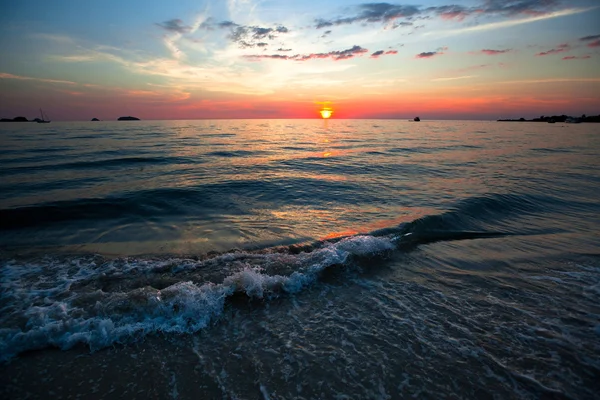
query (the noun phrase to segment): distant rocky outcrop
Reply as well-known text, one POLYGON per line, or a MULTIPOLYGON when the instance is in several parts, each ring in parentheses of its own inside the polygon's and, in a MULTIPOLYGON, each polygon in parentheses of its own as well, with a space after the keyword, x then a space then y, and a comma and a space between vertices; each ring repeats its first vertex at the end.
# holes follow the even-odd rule
POLYGON ((137 121, 141 119, 131 116, 126 116, 124 117, 120 117, 119 116, 118 121, 137 121))
POLYGON ((600 115, 596 116, 587 116, 584 114, 580 117, 574 117, 563 114, 561 115, 545 116, 543 115, 538 118, 534 118, 530 120, 524 118, 514 119, 500 119, 497 121, 506 122, 547 122, 551 123, 562 122, 567 122, 571 123, 574 122, 578 123, 583 122, 600 122, 600 115))
POLYGON ((5 118, 0 119, 0 122, 29 122, 27 118, 20 116, 14 118, 13 119, 5 118))
POLYGON ((419 118, 418 116, 414 118, 413 121, 418 122, 420 121, 420 116, 419 118))
POLYGON ((92 118, 94 119, 91 119, 91 121, 100 121, 100 120, 96 118, 92 118))

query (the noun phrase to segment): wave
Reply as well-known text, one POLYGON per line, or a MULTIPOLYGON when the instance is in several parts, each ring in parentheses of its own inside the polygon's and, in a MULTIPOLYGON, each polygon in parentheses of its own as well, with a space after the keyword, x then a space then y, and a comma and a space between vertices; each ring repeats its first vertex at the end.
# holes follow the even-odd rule
MULTIPOLYGON (((195 158, 194 159, 182 157, 124 157, 90 161, 79 161, 64 163, 59 163, 36 165, 22 166, 0 169, 0 175, 11 175, 17 173, 25 173, 41 171, 80 170, 87 169, 106 169, 131 166, 132 165, 140 166, 149 165, 169 165, 192 164, 197 164, 203 162, 203 160, 195 158)), ((27 161, 36 161, 34 158, 27 161)))
POLYGON ((247 202, 275 199, 283 200, 287 204, 314 204, 318 202, 326 203, 334 196, 338 202, 356 203, 377 201, 377 195, 371 191, 366 191, 360 185, 344 182, 325 182, 319 179, 303 178, 290 178, 268 181, 251 179, 247 180, 230 180, 196 187, 143 190, 132 192, 126 192, 102 198, 81 199, 49 202, 23 207, 0 209, 0 230, 11 230, 64 222, 94 220, 151 218, 186 215, 193 216, 201 212, 206 214, 210 210, 227 210, 230 214, 242 213, 241 206, 229 195, 233 193, 243 193, 247 202))
POLYGON ((367 233, 325 241, 267 248, 250 251, 237 250, 219 254, 215 253, 193 258, 130 258, 107 260, 97 256, 67 256, 24 261, 10 260, 1 264, 0 361, 7 362, 24 351, 53 347, 68 349, 81 343, 94 351, 116 343, 126 343, 149 334, 162 333, 193 333, 205 328, 221 317, 231 299, 241 295, 265 301, 278 296, 298 293, 317 282, 325 271, 345 270, 352 267, 373 265, 399 251, 408 251, 417 246, 437 241, 476 239, 513 235, 519 232, 483 229, 491 218, 500 218, 511 213, 532 212, 538 207, 540 199, 514 195, 492 195, 464 200, 448 212, 424 217, 411 222, 367 233), (485 219, 476 220, 481 212, 485 219))
POLYGON ((236 151, 218 151, 210 152, 205 154, 206 156, 221 157, 227 158, 240 157, 248 157, 263 154, 266 152, 260 151, 252 151, 238 150, 236 151))
POLYGON ((351 264, 352 257, 375 257, 392 250, 394 246, 391 240, 369 236, 356 236, 322 247, 311 252, 294 255, 277 253, 263 254, 239 252, 223 254, 204 261, 174 259, 162 260, 126 260, 97 264, 95 259, 72 259, 60 261, 55 260, 44 266, 37 264, 24 266, 11 260, 3 265, 3 288, 2 327, 0 331, 0 361, 6 362, 23 351, 53 347, 68 349, 78 344, 86 344, 93 351, 115 343, 121 343, 153 333, 192 333, 204 328, 222 315, 228 298, 241 294, 252 298, 265 299, 284 293, 296 293, 315 282, 324 269, 351 264), (152 275, 165 275, 167 270, 172 275, 187 278, 160 289, 145 284, 152 275), (200 272, 215 265, 221 270, 238 269, 218 283, 202 283, 206 277, 200 272), (273 269, 274 265, 284 268, 296 267, 290 274, 268 274, 264 269, 273 269), (40 271, 46 268, 51 270, 52 277, 40 276, 40 271))

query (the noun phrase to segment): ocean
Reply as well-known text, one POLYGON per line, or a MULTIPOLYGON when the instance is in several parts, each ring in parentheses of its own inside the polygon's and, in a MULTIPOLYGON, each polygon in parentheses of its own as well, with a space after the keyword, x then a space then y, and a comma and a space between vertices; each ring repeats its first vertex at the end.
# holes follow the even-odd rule
POLYGON ((250 120, 2 123, 0 131, 0 398, 168 399, 593 399, 600 391, 600 124, 558 124, 466 121, 330 120, 250 120))

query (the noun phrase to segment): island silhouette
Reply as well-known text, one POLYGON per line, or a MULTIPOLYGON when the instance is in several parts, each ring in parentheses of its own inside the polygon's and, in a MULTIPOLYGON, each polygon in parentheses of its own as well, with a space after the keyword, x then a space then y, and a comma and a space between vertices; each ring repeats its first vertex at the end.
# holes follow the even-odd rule
POLYGON ((596 123, 600 122, 600 115, 594 116, 587 116, 584 114, 580 117, 576 117, 570 116, 563 114, 564 115, 543 116, 529 120, 524 118, 514 119, 499 119, 496 121, 503 122, 545 122, 549 123, 564 122, 571 123, 592 122, 596 123))

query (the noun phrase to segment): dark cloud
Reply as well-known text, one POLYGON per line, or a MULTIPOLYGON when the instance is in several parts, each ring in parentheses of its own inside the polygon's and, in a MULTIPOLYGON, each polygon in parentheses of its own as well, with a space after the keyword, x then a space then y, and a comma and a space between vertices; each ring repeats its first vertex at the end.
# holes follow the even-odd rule
POLYGON ((414 24, 415 23, 404 21, 401 22, 393 23, 392 28, 395 29, 399 27, 404 27, 413 26, 414 24))
POLYGON ((581 41, 590 41, 600 39, 600 35, 592 35, 590 36, 586 36, 579 39, 581 41))
POLYGON ((215 22, 212 18, 209 18, 200 25, 199 29, 210 30, 220 29, 229 30, 227 38, 233 42, 237 43, 240 48, 264 47, 268 44, 267 41, 271 41, 277 38, 281 34, 289 33, 289 28, 281 25, 277 25, 272 27, 250 26, 244 26, 228 20, 219 22, 215 22))
POLYGON ((231 21, 223 21, 219 23, 216 25, 220 28, 226 29, 229 28, 234 28, 238 26, 240 26, 239 25, 231 21))
POLYGON ((561 44, 554 48, 547 51, 541 52, 536 54, 536 56, 544 56, 562 53, 570 50, 570 45, 565 43, 566 44, 561 44))
POLYGON ((444 52, 448 50, 448 47, 443 46, 445 47, 439 47, 436 51, 424 52, 418 54, 414 57, 423 59, 426 58, 431 58, 435 56, 444 54, 444 52))
POLYGON ((383 22, 389 22, 399 18, 405 18, 415 16, 421 13, 421 12, 417 6, 403 5, 395 5, 387 3, 366 3, 356 6, 358 14, 353 16, 335 19, 331 20, 319 19, 315 21, 317 29, 339 25, 350 24, 358 22, 366 23, 383 22))
POLYGON ((507 16, 513 16, 521 14, 540 15, 550 12, 560 4, 559 0, 482 0, 480 5, 469 7, 453 4, 449 5, 426 7, 386 3, 366 3, 355 6, 352 15, 330 19, 315 19, 315 27, 318 29, 341 25, 357 23, 389 23, 403 18, 405 22, 395 22, 391 28, 409 25, 411 20, 418 19, 425 19, 435 16, 445 19, 462 20, 472 15, 491 14, 499 14, 507 16))
POLYGON ((291 56, 275 54, 271 55, 248 55, 243 57, 254 60, 267 59, 293 60, 295 61, 305 61, 313 59, 325 59, 330 58, 337 61, 349 59, 363 54, 368 52, 368 50, 356 45, 352 47, 352 48, 340 51, 333 51, 326 53, 314 53, 303 55, 298 54, 291 56))
POLYGON ((470 15, 474 10, 458 5, 446 5, 444 6, 430 7, 424 10, 426 12, 431 13, 439 16, 444 19, 450 20, 454 19, 458 20, 462 20, 470 15))
POLYGON ((583 56, 579 56, 581 57, 573 56, 567 56, 562 58, 562 60, 569 60, 586 59, 590 59, 591 57, 590 55, 587 55, 583 56))
POLYGON ((501 50, 489 49, 484 49, 479 52, 479 53, 489 55, 497 55, 507 53, 513 51, 510 49, 501 50))
POLYGON ((292 49, 278 48, 277 51, 284 52, 292 51, 292 49))
POLYGON ((398 53, 398 51, 396 50, 390 50, 386 51, 384 50, 380 50, 371 54, 371 58, 378 58, 383 55, 394 55, 398 53))
POLYGON ((442 53, 440 53, 436 51, 431 51, 433 52, 423 52, 416 55, 416 58, 430 58, 435 56, 442 53))
POLYGON ((237 43, 240 48, 258 47, 263 47, 266 45, 265 41, 273 40, 277 38, 279 34, 284 34, 289 32, 289 29, 284 26, 269 27, 251 26, 242 26, 229 21, 225 21, 217 25, 222 28, 230 29, 230 33, 228 37, 231 41, 237 43))
POLYGON ((516 15, 520 14, 539 15, 547 13, 559 4, 559 0, 485 0, 480 8, 481 12, 492 14, 516 15))
POLYGON ((156 25, 166 30, 171 32, 175 32, 183 34, 188 32, 192 29, 188 26, 184 25, 182 20, 180 19, 172 19, 161 23, 157 23, 156 25))

